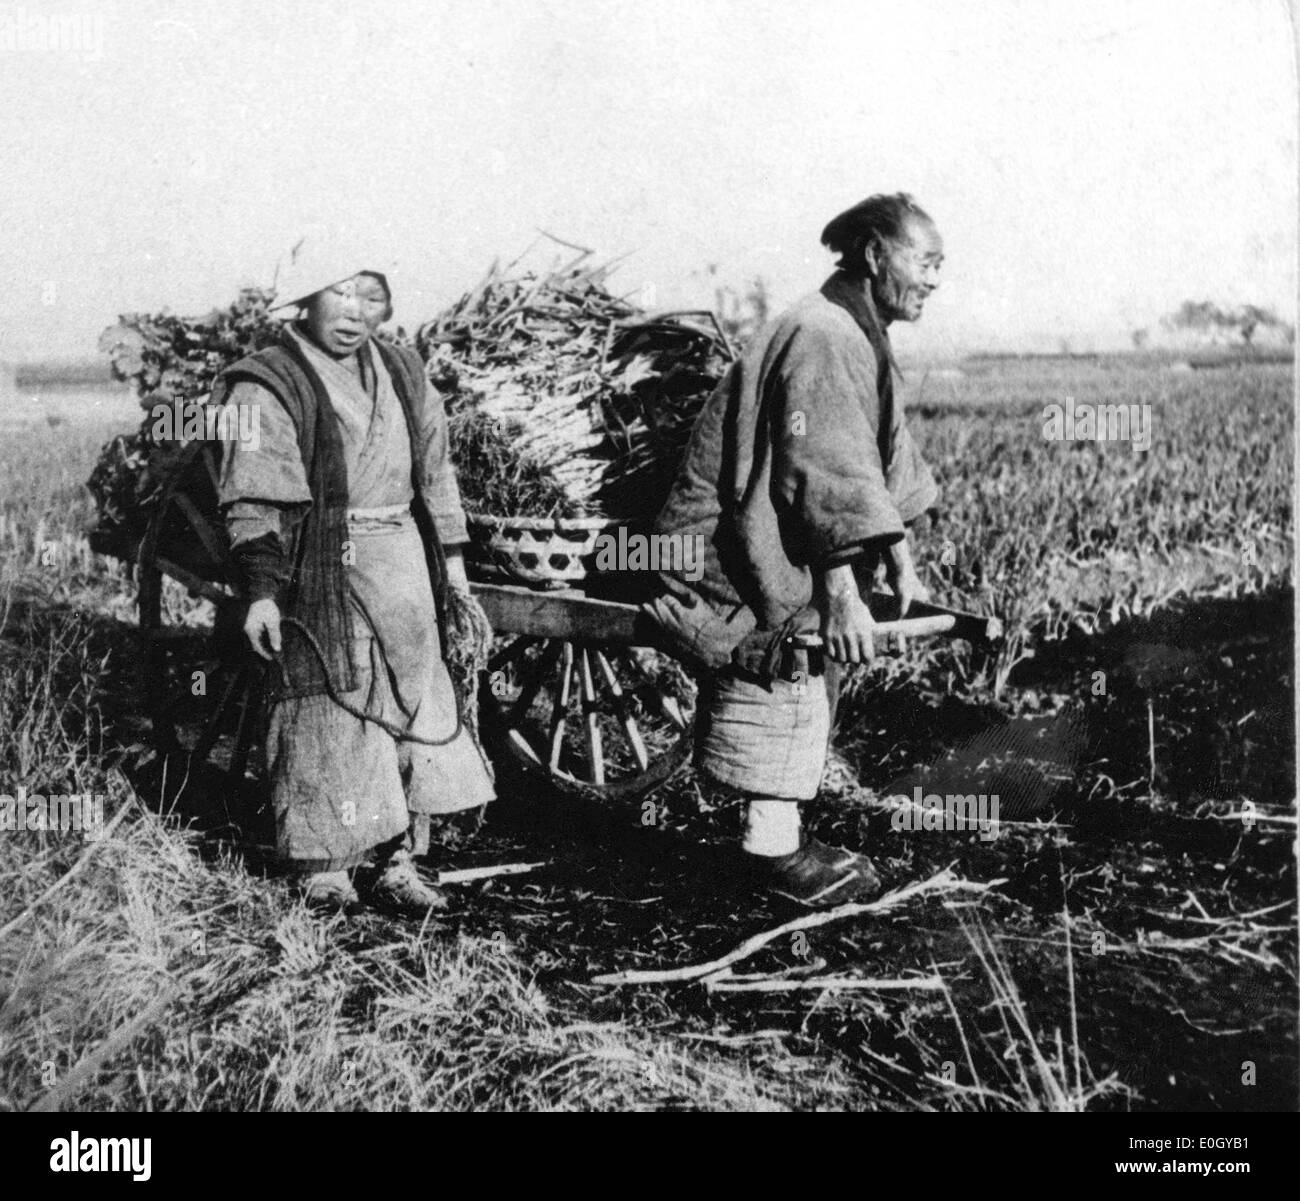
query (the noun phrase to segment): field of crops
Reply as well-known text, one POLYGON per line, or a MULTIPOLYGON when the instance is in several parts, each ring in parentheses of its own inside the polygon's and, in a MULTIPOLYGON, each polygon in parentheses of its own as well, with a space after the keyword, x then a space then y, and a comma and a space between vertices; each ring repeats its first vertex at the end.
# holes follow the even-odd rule
POLYGON ((1292 372, 1276 365, 1180 373, 1156 358, 977 362, 906 373, 913 427, 941 484, 944 510, 916 550, 937 599, 1002 616, 1010 636, 993 657, 952 644, 915 644, 850 681, 838 716, 837 753, 811 824, 826 839, 870 849, 894 887, 944 870, 992 886, 964 900, 950 893, 769 945, 745 970, 787 974, 788 990, 722 992, 691 985, 612 989, 589 983, 600 972, 699 963, 789 916, 731 886, 723 851, 738 815, 688 773, 655 797, 655 820, 512 791, 511 780, 482 832, 443 832, 456 864, 549 860, 546 870, 465 888, 440 932, 369 916, 349 922, 311 917, 286 890, 150 813, 133 643, 133 586, 121 568, 91 555, 83 535, 94 510, 83 484, 110 429, 69 423, 26 427, 0 445, 0 792, 107 792, 112 813, 138 792, 141 802, 100 845, 42 832, 0 833, 0 1105, 74 1104, 81 1108, 689 1107, 1294 1109, 1297 1101, 1292 555, 1292 372), (880 798, 914 788, 1000 794, 1004 827, 993 842, 960 832, 897 832, 880 798), (1074 402, 1150 405, 1151 446, 1043 439, 1045 405, 1074 402), (888 986, 805 990, 804 979, 849 974, 888 986))
POLYGON ((1123 618, 1146 617, 1178 596, 1218 597, 1260 592, 1289 577, 1293 552, 1291 509, 1293 417, 1290 370, 1275 367, 1183 373, 1154 360, 1019 361, 966 364, 962 379, 930 382, 920 370, 911 404, 943 485, 944 522, 940 537, 952 543, 946 566, 940 545, 935 557, 948 599, 1004 617, 1010 635, 999 682, 1029 640, 1060 637, 1072 629, 1092 634, 1123 618), (1150 405, 1151 446, 1142 452, 1128 442, 1046 441, 1042 436, 1045 406, 1064 403, 1069 396, 1079 405, 1150 405))

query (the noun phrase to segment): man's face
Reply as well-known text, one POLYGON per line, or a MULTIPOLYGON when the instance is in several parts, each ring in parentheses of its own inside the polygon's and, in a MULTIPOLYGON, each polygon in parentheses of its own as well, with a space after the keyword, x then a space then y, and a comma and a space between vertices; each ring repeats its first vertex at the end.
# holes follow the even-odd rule
POLYGON ((925 300, 938 285, 939 272, 943 261, 943 244, 936 228, 928 221, 913 219, 905 226, 903 239, 897 242, 883 242, 876 252, 876 269, 872 282, 872 293, 881 316, 886 321, 916 321, 921 315, 925 300))
POLYGON ((363 273, 334 285, 312 296, 307 304, 305 321, 308 331, 315 342, 332 355, 342 358, 355 353, 383 323, 389 307, 389 297, 383 282, 375 276, 363 273))

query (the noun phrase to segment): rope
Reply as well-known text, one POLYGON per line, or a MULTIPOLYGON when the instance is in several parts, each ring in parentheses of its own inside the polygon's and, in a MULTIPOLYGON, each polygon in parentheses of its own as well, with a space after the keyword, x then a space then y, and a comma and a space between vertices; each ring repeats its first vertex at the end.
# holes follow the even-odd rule
MULTIPOLYGON (((464 722, 460 696, 453 683, 452 690, 456 706, 456 725, 451 735, 442 739, 427 738, 413 733, 379 716, 353 706, 341 697, 330 674, 329 667, 323 650, 312 633, 299 619, 283 616, 281 620, 283 625, 292 625, 301 633, 318 660, 329 697, 347 713, 364 721, 372 721, 398 740, 430 746, 448 745, 460 736, 464 728, 464 722)), ((282 679, 286 688, 291 687, 286 667, 282 659, 279 663, 282 679)))

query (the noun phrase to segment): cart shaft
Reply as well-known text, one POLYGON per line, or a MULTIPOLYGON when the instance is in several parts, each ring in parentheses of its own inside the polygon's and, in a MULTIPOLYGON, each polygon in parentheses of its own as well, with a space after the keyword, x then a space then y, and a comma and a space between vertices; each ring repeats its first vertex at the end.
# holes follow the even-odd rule
MULTIPOLYGON (((470 589, 482 605, 495 631, 540 637, 631 645, 655 646, 659 641, 659 627, 638 605, 598 599, 573 590, 540 592, 523 587, 474 583, 470 589)), ((999 619, 926 604, 914 604, 906 618, 891 617, 898 607, 896 598, 878 593, 871 598, 872 611, 880 615, 874 630, 879 639, 894 636, 945 636, 980 643, 997 642, 1003 634, 999 619)), ((820 635, 806 631, 793 637, 793 644, 804 647, 821 646, 820 635)))

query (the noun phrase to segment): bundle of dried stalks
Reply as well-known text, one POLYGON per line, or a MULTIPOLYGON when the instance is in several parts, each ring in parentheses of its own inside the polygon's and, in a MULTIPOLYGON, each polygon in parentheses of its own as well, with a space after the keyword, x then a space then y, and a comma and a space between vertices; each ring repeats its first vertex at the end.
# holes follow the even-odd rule
POLYGON ((696 414, 734 355, 711 312, 689 312, 649 316, 605 289, 610 265, 588 266, 589 252, 551 271, 514 274, 496 264, 476 287, 418 331, 417 344, 428 365, 431 380, 449 394, 452 451, 466 508, 477 513, 538 517, 601 515, 631 518, 652 516, 666 495, 696 414))
MULTIPOLYGON (((696 414, 733 356, 724 334, 708 311, 649 316, 604 286, 612 264, 589 266, 587 252, 549 271, 514 273, 495 264, 479 284, 419 330, 417 344, 433 382, 447 392, 452 452, 466 508, 475 513, 516 517, 651 517, 664 500, 696 414)), ((197 318, 128 313, 100 339, 118 377, 132 382, 147 412, 159 403, 205 399, 221 369, 277 337, 278 325, 267 313, 269 294, 248 290, 231 307, 197 318)), ((158 441, 150 415, 139 430, 107 445, 90 485, 98 500, 101 527, 137 539, 184 442, 158 441)))

